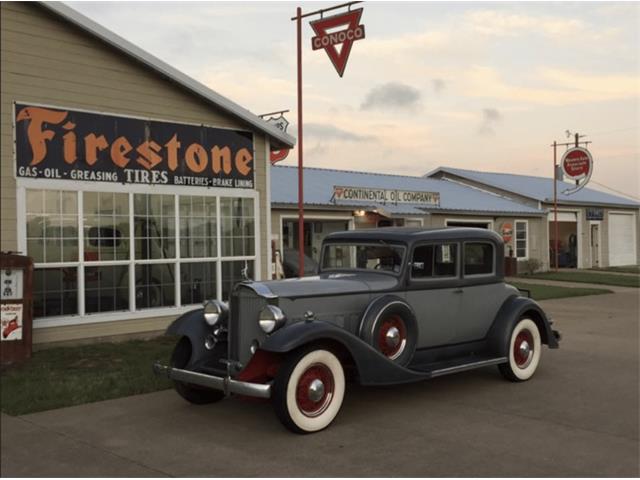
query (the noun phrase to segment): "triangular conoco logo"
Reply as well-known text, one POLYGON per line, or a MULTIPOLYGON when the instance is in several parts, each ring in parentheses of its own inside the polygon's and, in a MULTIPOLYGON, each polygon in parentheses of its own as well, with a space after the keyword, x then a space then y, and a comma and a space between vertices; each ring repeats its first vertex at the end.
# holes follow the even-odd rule
POLYGON ((332 62, 341 78, 344 72, 349 55, 354 41, 365 38, 365 34, 364 25, 359 25, 363 9, 361 8, 341 14, 310 22, 316 36, 312 38, 312 50, 324 49, 332 62), (341 45, 339 53, 336 46, 341 45), (346 29, 337 29, 346 25, 346 29))

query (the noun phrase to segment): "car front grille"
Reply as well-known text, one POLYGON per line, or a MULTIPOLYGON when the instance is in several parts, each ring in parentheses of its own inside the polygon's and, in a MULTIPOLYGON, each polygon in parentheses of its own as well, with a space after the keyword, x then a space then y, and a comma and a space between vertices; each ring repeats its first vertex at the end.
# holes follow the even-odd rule
POLYGON ((267 304, 266 300, 258 295, 252 290, 245 287, 239 286, 231 293, 230 306, 229 335, 229 359, 240 362, 244 367, 252 355, 250 351, 250 347, 253 340, 263 341, 265 337, 264 333, 260 328, 258 324, 258 316, 261 309, 267 304))

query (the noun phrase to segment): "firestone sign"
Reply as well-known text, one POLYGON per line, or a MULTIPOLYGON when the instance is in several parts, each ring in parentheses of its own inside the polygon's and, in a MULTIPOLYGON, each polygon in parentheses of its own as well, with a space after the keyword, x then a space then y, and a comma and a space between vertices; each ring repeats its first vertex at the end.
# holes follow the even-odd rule
POLYGON ((16 144, 16 173, 18 177, 139 184, 158 184, 237 188, 254 188, 253 136, 248 132, 131 118, 102 114, 15 104, 16 144))
POLYGON ((411 191, 362 187, 344 186, 333 186, 333 200, 352 201, 367 201, 384 204, 389 203, 395 204, 400 203, 422 204, 431 206, 435 205, 439 205, 440 197, 439 192, 411 191))
POLYGON ((353 42, 365 38, 365 32, 364 25, 359 24, 364 9, 360 8, 355 10, 309 22, 316 35, 312 40, 312 50, 324 49, 329 57, 340 77, 342 77, 349 57, 353 42), (347 29, 335 30, 346 26, 347 29), (340 51, 335 47, 341 45, 340 51))

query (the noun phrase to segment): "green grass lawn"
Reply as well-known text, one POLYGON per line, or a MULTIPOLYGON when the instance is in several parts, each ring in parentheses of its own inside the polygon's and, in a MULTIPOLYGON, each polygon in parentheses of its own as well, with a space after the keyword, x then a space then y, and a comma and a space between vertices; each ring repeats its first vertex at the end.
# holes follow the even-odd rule
POLYGON ((23 414, 167 389, 171 386, 169 380, 155 376, 152 371, 152 365, 155 360, 168 361, 176 339, 162 336, 148 341, 136 340, 119 343, 103 343, 73 347, 60 347, 34 352, 33 357, 22 365, 5 368, 0 374, 0 407, 3 412, 13 415, 23 414))
POLYGON ((640 265, 630 265, 628 266, 607 267, 599 269, 591 269, 594 270, 604 272, 614 272, 640 274, 640 265))
POLYGON ((539 284, 535 284, 520 282, 509 283, 518 288, 529 290, 531 294, 531 298, 535 300, 541 300, 572 297, 613 293, 611 290, 598 288, 585 288, 565 287, 539 284))
POLYGON ((614 273, 598 273, 587 270, 576 270, 578 271, 547 272, 524 276, 519 277, 524 281, 528 278, 534 279, 564 281, 568 282, 587 283, 607 285, 640 288, 640 276, 622 275, 617 275, 614 273))

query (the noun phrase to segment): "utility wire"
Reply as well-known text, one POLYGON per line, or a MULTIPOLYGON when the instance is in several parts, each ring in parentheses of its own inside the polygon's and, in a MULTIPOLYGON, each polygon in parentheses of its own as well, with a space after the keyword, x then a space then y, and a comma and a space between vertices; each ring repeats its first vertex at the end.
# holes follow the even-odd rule
POLYGON ((615 189, 596 181, 592 179, 591 178, 591 182, 602 187, 614 192, 636 200, 640 201, 640 197, 623 192, 615 189))

